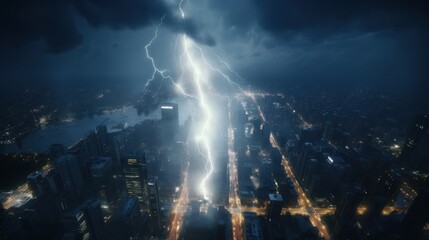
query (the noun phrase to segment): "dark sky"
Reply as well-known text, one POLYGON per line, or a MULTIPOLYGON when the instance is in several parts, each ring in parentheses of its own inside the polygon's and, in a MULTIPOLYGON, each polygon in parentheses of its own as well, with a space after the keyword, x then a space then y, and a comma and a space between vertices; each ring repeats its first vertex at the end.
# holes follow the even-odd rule
POLYGON ((116 76, 126 80, 128 76, 141 78, 143 85, 150 74, 150 65, 144 55, 144 46, 150 40, 155 26, 165 13, 166 19, 158 40, 152 47, 153 54, 164 68, 174 68, 173 50, 177 34, 185 32, 201 45, 209 53, 216 53, 229 62, 250 84, 266 87, 288 87, 297 83, 357 87, 369 85, 395 92, 399 92, 412 96, 420 96, 428 90, 429 62, 429 9, 427 1, 371 0, 358 1, 328 0, 189 0, 183 4, 187 17, 185 22, 180 19, 176 0, 49 0, 42 1, 25 0, 0 2, 0 70, 2 83, 18 79, 53 81, 90 77, 116 76))

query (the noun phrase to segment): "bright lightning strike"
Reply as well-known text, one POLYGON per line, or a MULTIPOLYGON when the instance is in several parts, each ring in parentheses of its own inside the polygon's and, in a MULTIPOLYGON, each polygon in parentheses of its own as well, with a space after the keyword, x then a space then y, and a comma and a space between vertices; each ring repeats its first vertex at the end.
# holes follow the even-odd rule
MULTIPOLYGON (((176 50, 180 44, 181 50, 179 58, 179 66, 181 71, 177 82, 169 75, 167 70, 162 70, 158 68, 153 57, 149 54, 149 49, 152 43, 157 39, 159 28, 162 26, 165 14, 161 19, 155 30, 154 35, 150 42, 145 46, 146 56, 152 64, 153 72, 146 84, 147 88, 155 79, 157 74, 161 75, 162 80, 168 79, 178 88, 181 93, 187 97, 191 97, 197 101, 201 109, 202 119, 202 123, 197 130, 195 138, 196 146, 199 153, 205 161, 205 172, 199 188, 200 192, 204 199, 210 201, 211 193, 207 185, 214 170, 214 164, 212 144, 214 134, 211 129, 215 126, 214 113, 214 107, 211 103, 210 95, 211 89, 209 71, 217 74, 229 84, 241 90, 240 86, 230 78, 230 76, 211 64, 206 58, 203 49, 199 46, 184 33, 176 39, 174 55, 174 60, 176 60, 176 50), (181 84, 176 83, 185 81, 185 76, 190 78, 187 85, 193 86, 192 95, 187 93, 181 84)), ((186 0, 180 0, 178 7, 181 18, 185 21, 185 12, 182 6, 186 0)), ((229 64, 216 55, 220 63, 226 66, 229 71, 241 79, 239 75, 230 68, 229 64)))
POLYGON ((150 55, 149 48, 157 38, 158 36, 159 28, 162 26, 165 15, 163 15, 163 16, 158 24, 155 29, 154 35, 150 41, 145 47, 145 51, 147 59, 149 59, 152 65, 153 71, 151 76, 146 83, 145 88, 149 87, 151 83, 155 80, 156 74, 159 74, 162 78, 163 80, 167 79, 171 81, 182 94, 188 97, 192 97, 193 99, 193 96, 185 92, 185 91, 180 84, 176 83, 173 78, 169 75, 167 70, 160 70, 157 66, 153 57, 150 55))

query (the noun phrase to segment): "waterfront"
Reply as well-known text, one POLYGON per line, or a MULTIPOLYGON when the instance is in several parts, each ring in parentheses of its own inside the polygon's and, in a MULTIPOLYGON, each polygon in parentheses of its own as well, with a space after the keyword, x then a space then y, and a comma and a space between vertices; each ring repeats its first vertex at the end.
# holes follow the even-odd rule
MULTIPOLYGON (((106 111, 99 115, 95 115, 92 117, 87 117, 59 124, 48 124, 37 131, 25 137, 21 140, 20 146, 17 144, 13 144, 0 146, 0 150, 4 153, 17 152, 46 152, 51 144, 58 143, 62 144, 67 147, 73 144, 90 131, 95 129, 97 125, 103 124, 106 125, 109 132, 114 132, 119 131, 123 128, 131 127, 144 120, 153 119, 161 119, 161 113, 159 108, 147 115, 142 114, 138 115, 136 109, 131 106, 127 106, 113 111, 106 111)), ((182 99, 174 99, 169 102, 179 103, 179 119, 181 125, 187 118, 187 117, 192 114, 194 104, 191 101, 182 99)))

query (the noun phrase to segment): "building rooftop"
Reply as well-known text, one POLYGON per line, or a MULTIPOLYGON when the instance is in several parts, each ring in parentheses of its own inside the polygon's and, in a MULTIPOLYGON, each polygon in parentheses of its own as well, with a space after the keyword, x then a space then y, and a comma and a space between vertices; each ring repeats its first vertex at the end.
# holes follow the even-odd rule
POLYGON ((282 196, 279 194, 269 194, 269 200, 272 201, 280 201, 282 202, 283 200, 282 196))

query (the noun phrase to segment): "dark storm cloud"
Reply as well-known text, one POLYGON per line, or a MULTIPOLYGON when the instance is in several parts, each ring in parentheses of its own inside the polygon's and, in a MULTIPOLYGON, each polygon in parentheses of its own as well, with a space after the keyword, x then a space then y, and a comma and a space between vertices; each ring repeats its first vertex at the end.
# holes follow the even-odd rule
POLYGON ((20 46, 31 41, 44 41, 47 46, 47 51, 55 53, 71 49, 78 45, 82 42, 82 36, 78 30, 74 20, 73 12, 69 5, 63 1, 45 1, 37 2, 29 0, 18 0, 16 1, 3 1, 0 5, 0 30, 1 32, 0 43, 8 45, 20 46))
POLYGON ((326 1, 311 0, 307 1, 289 0, 271 0, 261 1, 253 0, 258 10, 258 21, 262 28, 270 32, 287 37, 291 35, 302 33, 308 37, 318 39, 332 35, 341 32, 353 31, 368 32, 389 29, 398 29, 406 27, 427 24, 429 18, 427 14, 428 10, 428 6, 427 1, 403 1, 395 0, 373 1, 369 0, 351 1, 334 0, 326 1))
POLYGON ((106 26, 115 29, 120 29, 127 28, 136 29, 159 21, 162 16, 165 15, 165 23, 173 32, 185 32, 197 41, 211 46, 215 44, 213 39, 207 32, 203 31, 203 26, 201 26, 191 19, 181 20, 163 1, 145 0, 129 0, 125 1, 113 0, 71 0, 78 10, 81 15, 87 20, 89 24, 95 27, 106 26))
POLYGON ((429 20, 429 5, 428 1, 409 0, 410 1, 394 0, 381 0, 377 1, 369 0, 352 0, 348 1, 338 0, 318 1, 320 0, 256 0, 246 1, 242 0, 232 1, 238 4, 231 3, 227 0, 218 0, 212 2, 212 6, 220 10, 220 13, 234 25, 243 28, 249 28, 250 24, 255 22, 264 30, 281 40, 293 40, 298 38, 301 43, 323 40, 327 38, 354 32, 371 32, 385 30, 396 30, 411 27, 427 27, 429 20))
POLYGON ((214 45, 214 41, 212 37, 205 32, 201 31, 201 27, 191 20, 181 21, 163 1, 153 0, 53 0, 42 1, 21 0, 14 1, 2 1, 0 8, 0 31, 2 31, 0 39, 0 44, 5 45, 21 46, 33 41, 38 41, 44 43, 48 52, 57 53, 63 52, 74 48, 82 43, 83 37, 76 22, 76 18, 78 14, 86 20, 88 24, 94 27, 101 27, 103 26, 114 29, 137 29, 157 22, 165 13, 166 17, 166 25, 175 32, 185 32, 197 41, 209 45, 214 45))

